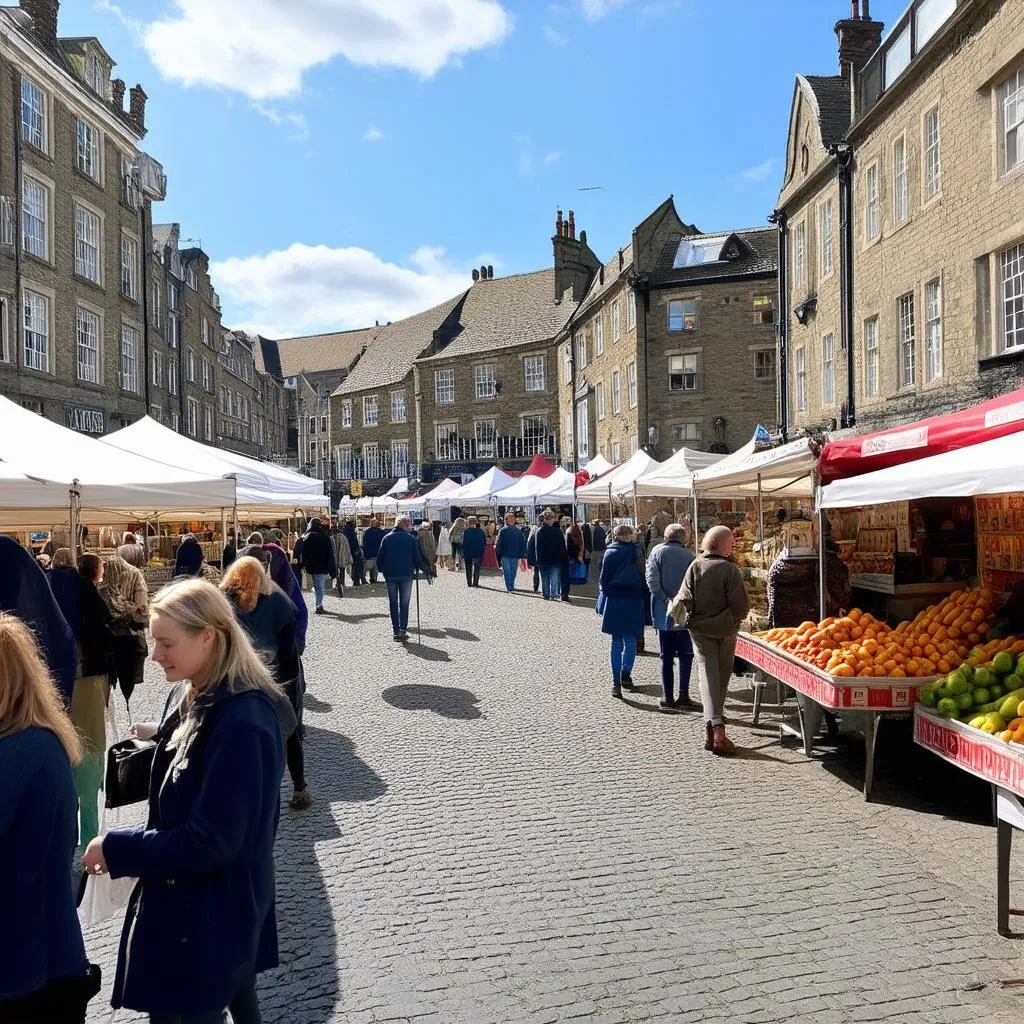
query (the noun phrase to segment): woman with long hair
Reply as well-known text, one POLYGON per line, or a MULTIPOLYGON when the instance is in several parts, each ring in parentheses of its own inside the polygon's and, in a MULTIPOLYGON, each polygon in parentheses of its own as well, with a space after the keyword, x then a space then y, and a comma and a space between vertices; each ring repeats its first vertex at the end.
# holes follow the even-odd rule
POLYGON ((66 715, 30 628, 15 615, 0 613, 0 810, 0 902, 8 925, 0 930, 0 1019, 7 1024, 78 1024, 85 1021, 86 1004, 99 988, 99 976, 90 973, 75 905, 72 869, 77 827, 77 801, 72 766, 81 759, 81 741, 66 715))
POLYGON ((237 559, 229 569, 220 585, 234 607, 236 616, 255 647, 265 658, 290 701, 299 726, 288 738, 286 751, 288 767, 294 790, 290 805, 294 810, 309 807, 311 797, 305 777, 301 729, 303 697, 296 632, 296 618, 291 599, 281 590, 268 574, 269 553, 265 556, 259 558, 246 555, 237 559))
POLYGON ((145 631, 148 620, 149 601, 147 585, 142 571, 117 554, 105 561, 103 580, 98 589, 111 617, 111 627, 114 637, 114 675, 128 705, 134 689, 142 683, 148 650, 145 631))
POLYGON ((449 531, 449 538, 452 549, 452 567, 453 571, 459 571, 462 566, 462 550, 464 535, 467 525, 465 517, 459 516, 454 521, 449 531))
POLYGON ((235 1024, 258 1024, 260 1017, 254 975, 278 965, 273 847, 279 814, 279 789, 284 763, 284 743, 278 710, 282 697, 267 665, 254 649, 225 595, 206 581, 190 579, 166 586, 151 603, 150 629, 154 640, 153 660, 163 668, 171 688, 159 726, 136 726, 138 736, 156 734, 146 826, 116 829, 91 843, 82 861, 87 872, 140 879, 132 895, 123 927, 111 1004, 149 1013, 151 1024, 218 1024, 229 1007, 235 1024))

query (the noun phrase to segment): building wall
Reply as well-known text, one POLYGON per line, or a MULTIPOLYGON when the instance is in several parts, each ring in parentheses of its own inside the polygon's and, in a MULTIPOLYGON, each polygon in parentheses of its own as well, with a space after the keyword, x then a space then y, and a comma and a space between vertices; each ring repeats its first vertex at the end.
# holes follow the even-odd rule
POLYGON ((207 258, 198 250, 185 250, 182 255, 185 282, 181 294, 182 318, 182 392, 184 403, 181 432, 204 443, 217 444, 217 406, 221 374, 219 357, 222 332, 219 305, 209 277, 207 258), (190 414, 191 402, 197 403, 198 415, 190 414), (210 368, 204 380, 204 365, 210 368), (189 270, 194 270, 194 277, 190 277, 189 270))

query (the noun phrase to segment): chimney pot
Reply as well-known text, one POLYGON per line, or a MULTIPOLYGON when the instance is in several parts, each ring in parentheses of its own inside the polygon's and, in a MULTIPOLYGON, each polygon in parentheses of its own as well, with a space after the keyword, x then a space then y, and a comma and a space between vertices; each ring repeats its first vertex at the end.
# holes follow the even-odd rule
POLYGON ((851 20, 860 20, 860 0, 851 0, 851 20))
POLYGON ((866 21, 871 20, 870 15, 870 0, 862 0, 862 19, 866 21))
POLYGON ((575 239, 576 235, 575 220, 574 211, 570 210, 568 216, 568 231, 570 239, 575 239))
POLYGON ((556 225, 555 232, 556 236, 561 237, 563 234, 563 214, 561 209, 558 209, 556 213, 556 225))
POLYGON ((474 283, 478 282, 480 278, 480 273, 478 269, 474 268, 472 272, 472 279, 474 283))
POLYGON ((487 276, 489 280, 493 279, 493 265, 487 265, 487 276))
POLYGON ((487 270, 486 265, 481 265, 480 272, 480 276, 482 280, 486 280, 487 276, 487 270))
POLYGON ((623 249, 619 248, 618 252, 619 270, 621 271, 623 268, 624 260, 623 253, 623 249))
POLYGON ((130 89, 129 112, 129 116, 131 121, 138 130, 143 133, 145 132, 145 116, 147 96, 140 83, 130 89))
POLYGON ((587 245, 587 233, 585 229, 580 231, 580 240, 583 245, 587 245))

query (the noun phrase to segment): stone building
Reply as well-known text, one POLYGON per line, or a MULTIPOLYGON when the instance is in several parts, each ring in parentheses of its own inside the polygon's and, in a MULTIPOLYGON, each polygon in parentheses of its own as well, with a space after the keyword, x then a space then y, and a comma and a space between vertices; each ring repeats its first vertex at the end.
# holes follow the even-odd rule
POLYGON ((220 371, 218 387, 218 447, 236 451, 254 458, 281 459, 286 449, 286 415, 287 393, 282 383, 260 369, 263 357, 257 358, 260 347, 258 341, 242 331, 224 331, 220 354, 220 371))
POLYGON ((598 453, 617 464, 642 447, 654 458, 662 461, 681 447, 726 452, 746 444, 759 423, 772 427, 777 423, 774 315, 777 285, 777 239, 770 227, 705 234, 680 220, 671 196, 634 229, 630 242, 599 270, 581 304, 558 337, 561 425, 565 460, 581 466, 598 453))
POLYGON ((159 165, 139 149, 145 134, 146 95, 141 86, 132 87, 125 107, 126 83, 110 76, 115 63, 95 37, 58 37, 59 0, 23 0, 20 6, 0 8, 0 394, 76 430, 98 435, 117 429, 145 415, 149 404, 149 354, 154 332, 147 312, 151 203, 164 197, 167 182, 159 165))
POLYGON ((836 426, 868 431, 954 410, 1021 385, 1024 351, 1024 6, 1011 0, 915 0, 883 39, 884 25, 871 19, 868 1, 853 0, 851 17, 836 24, 841 74, 829 77, 798 76, 791 114, 784 181, 777 212, 784 268, 780 281, 781 343, 784 354, 781 398, 790 431, 836 426))

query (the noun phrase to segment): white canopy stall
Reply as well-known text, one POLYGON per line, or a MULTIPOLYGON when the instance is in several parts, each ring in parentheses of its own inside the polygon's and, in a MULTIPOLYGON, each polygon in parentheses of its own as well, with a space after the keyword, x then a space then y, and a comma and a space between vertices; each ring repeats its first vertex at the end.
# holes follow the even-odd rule
POLYGON ((631 495, 636 484, 645 477, 655 473, 662 468, 662 464, 653 459, 641 448, 624 463, 605 474, 598 480, 576 489, 577 501, 611 501, 614 496, 631 495))
POLYGON ((689 498, 692 493, 692 477, 697 472, 717 464, 724 460, 722 455, 682 448, 663 463, 654 471, 636 481, 636 492, 639 497, 680 497, 689 498))
POLYGON ((462 485, 450 478, 445 478, 439 483, 427 494, 400 500, 396 503, 399 513, 425 513, 426 509, 443 509, 448 507, 448 497, 453 493, 461 490, 462 485))
POLYGON ((509 487, 492 495, 498 505, 528 506, 572 504, 574 497, 574 487, 575 479, 572 473, 559 467, 547 476, 525 475, 517 480, 509 487))
POLYGON ((451 492, 444 497, 445 504, 431 507, 450 507, 455 506, 466 508, 484 507, 491 504, 495 493, 506 489, 515 483, 516 479, 495 466, 469 483, 462 486, 451 492))

